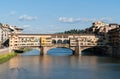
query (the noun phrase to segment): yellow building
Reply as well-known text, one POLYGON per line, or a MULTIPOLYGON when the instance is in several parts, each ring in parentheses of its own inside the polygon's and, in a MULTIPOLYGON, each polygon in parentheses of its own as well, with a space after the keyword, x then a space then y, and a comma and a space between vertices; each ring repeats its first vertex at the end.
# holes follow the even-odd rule
POLYGON ((46 46, 51 45, 52 39, 49 37, 41 37, 41 46, 46 46))

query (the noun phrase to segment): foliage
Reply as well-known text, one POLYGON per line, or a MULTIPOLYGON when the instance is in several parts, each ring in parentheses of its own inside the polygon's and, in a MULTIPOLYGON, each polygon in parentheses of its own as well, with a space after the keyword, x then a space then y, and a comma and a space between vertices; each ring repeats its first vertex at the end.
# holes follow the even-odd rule
POLYGON ((72 29, 67 31, 56 33, 59 34, 91 34, 91 33, 87 27, 85 30, 76 29, 72 29))
POLYGON ((1 54, 0 57, 0 64, 1 64, 7 61, 18 54, 15 53, 13 52, 10 53, 6 54, 1 54))

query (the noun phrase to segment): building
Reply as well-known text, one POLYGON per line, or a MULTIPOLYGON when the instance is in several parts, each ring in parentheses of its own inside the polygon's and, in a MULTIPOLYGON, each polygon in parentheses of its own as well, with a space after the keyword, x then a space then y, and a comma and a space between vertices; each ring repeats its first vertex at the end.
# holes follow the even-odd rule
POLYGON ((72 47, 74 47, 78 45, 79 43, 79 45, 84 47, 85 46, 89 46, 87 47, 92 46, 104 46, 105 44, 101 41, 99 41, 99 37, 91 34, 92 35, 88 34, 90 35, 86 34, 83 35, 79 34, 72 35, 68 34, 10 34, 9 37, 10 41, 9 43, 10 47, 8 48, 13 49, 18 49, 22 47, 35 47, 46 46, 50 47, 51 46, 62 45, 66 44, 66 46, 68 45, 72 47))
POLYGON ((101 21, 97 21, 93 23, 92 26, 93 27, 90 27, 89 31, 90 31, 95 34, 99 36, 100 37, 100 41, 102 41, 107 44, 108 42, 109 44, 108 35, 107 33, 111 30, 117 28, 119 28, 119 25, 115 23, 112 23, 108 24, 101 21))
POLYGON ((98 21, 93 23, 91 28, 90 29, 92 32, 97 34, 102 33, 108 33, 108 31, 119 27, 119 25, 115 23, 112 23, 108 24, 101 21, 98 21))
POLYGON ((105 22, 101 21, 97 21, 92 24, 92 25, 99 28, 99 27, 107 25, 105 22))
POLYGON ((4 24, 0 23, 0 48, 6 46, 8 46, 8 42, 9 34, 14 33, 18 34, 21 33, 22 33, 23 29, 19 28, 18 27, 6 24, 4 24))
POLYGON ((120 27, 113 29, 108 32, 109 38, 109 45, 112 46, 113 55, 116 56, 120 56, 120 27))

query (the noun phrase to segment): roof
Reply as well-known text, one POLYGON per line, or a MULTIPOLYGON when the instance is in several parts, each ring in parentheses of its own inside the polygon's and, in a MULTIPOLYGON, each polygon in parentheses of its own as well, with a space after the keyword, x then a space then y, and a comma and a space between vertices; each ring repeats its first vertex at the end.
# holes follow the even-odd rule
POLYGON ((116 28, 109 31, 109 33, 118 32, 120 32, 120 27, 118 28, 116 28))
POLYGON ((16 30, 24 30, 21 28, 15 27, 16 30))

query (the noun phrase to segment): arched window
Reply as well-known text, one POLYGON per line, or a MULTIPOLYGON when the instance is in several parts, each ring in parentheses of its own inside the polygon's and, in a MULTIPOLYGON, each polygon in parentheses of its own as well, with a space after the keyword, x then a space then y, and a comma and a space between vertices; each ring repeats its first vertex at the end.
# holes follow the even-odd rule
POLYGON ((62 40, 58 40, 57 43, 58 44, 62 44, 62 40))

